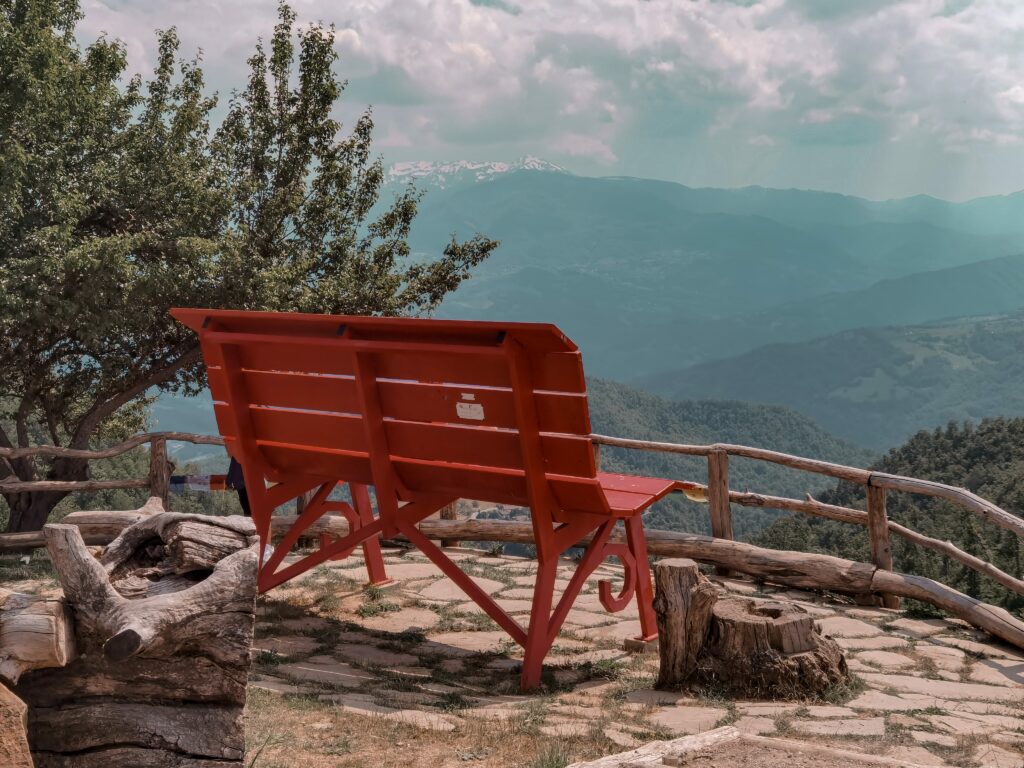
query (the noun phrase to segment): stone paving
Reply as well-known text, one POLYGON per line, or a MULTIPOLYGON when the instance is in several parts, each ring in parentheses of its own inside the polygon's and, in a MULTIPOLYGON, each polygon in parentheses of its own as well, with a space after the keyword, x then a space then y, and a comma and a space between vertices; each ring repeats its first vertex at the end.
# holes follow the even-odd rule
MULTIPOLYGON (((732 724, 743 733, 830 742, 851 750, 868 752, 922 765, 1024 767, 1024 654, 957 620, 909 618, 899 611, 857 606, 842 598, 715 577, 722 590, 794 601, 809 611, 845 650, 854 683, 815 702, 752 702, 723 699, 711 691, 676 693, 653 690, 658 661, 656 653, 630 654, 623 650, 623 640, 638 633, 633 607, 619 614, 606 614, 596 597, 598 579, 622 580, 619 567, 605 563, 589 580, 547 660, 544 691, 531 696, 518 693, 519 648, 420 553, 388 549, 385 561, 394 583, 364 590, 365 570, 358 556, 324 565, 260 599, 253 686, 286 696, 313 696, 336 705, 348 714, 380 717, 435 732, 452 732, 473 720, 531 719, 545 736, 602 739, 608 751, 732 724)), ((511 614, 525 624, 535 563, 526 559, 493 556, 481 551, 457 549, 448 551, 511 614)), ((574 565, 567 561, 559 576, 569 579, 574 565)))

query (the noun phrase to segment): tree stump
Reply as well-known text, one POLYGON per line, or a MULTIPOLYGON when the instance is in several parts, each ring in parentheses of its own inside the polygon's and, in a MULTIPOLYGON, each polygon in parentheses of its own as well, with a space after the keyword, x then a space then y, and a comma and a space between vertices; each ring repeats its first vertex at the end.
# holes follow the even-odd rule
POLYGON ((849 675, 844 656, 835 641, 822 635, 812 617, 800 606, 790 603, 720 595, 691 560, 663 560, 654 567, 657 592, 655 602, 658 619, 661 660, 658 687, 665 689, 683 686, 705 686, 743 697, 799 698, 822 693, 830 687, 848 681, 849 675))
POLYGON ((210 517, 161 512, 142 518, 122 532, 97 559, 91 555, 75 525, 49 525, 44 529, 50 554, 73 614, 79 658, 61 669, 32 671, 23 676, 15 692, 29 705, 28 735, 37 768, 219 768, 242 765, 244 750, 243 710, 255 616, 257 541, 251 520, 241 517, 210 517))

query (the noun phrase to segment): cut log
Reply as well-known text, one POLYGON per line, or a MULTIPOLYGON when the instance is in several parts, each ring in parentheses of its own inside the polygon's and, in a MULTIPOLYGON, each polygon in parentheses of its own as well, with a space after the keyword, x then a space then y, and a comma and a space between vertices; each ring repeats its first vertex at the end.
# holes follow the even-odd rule
POLYGON ((661 663, 657 688, 668 688, 688 681, 696 670, 698 657, 705 644, 714 605, 718 597, 717 588, 701 575, 697 563, 688 559, 668 559, 657 562, 654 567, 656 594, 654 605, 657 617, 661 663))
POLYGON ((27 706, 16 695, 3 685, 0 685, 0 766, 7 768, 34 768, 27 737, 27 706))
POLYGON ((794 604, 735 597, 717 597, 713 586, 701 575, 694 561, 680 559, 659 562, 655 567, 656 593, 655 606, 658 618, 660 666, 657 688, 678 690, 682 686, 707 686, 745 697, 798 698, 822 693, 830 687, 848 680, 847 664, 836 642, 822 636, 811 616, 802 608, 794 604))
POLYGON ((19 594, 0 588, 0 682, 15 685, 22 673, 34 669, 64 666, 75 657, 74 633, 70 610, 62 598, 19 594))
POLYGON ((73 614, 81 657, 64 668, 25 673, 16 691, 29 704, 29 739, 38 768, 208 768, 241 765, 244 751, 243 711, 255 615, 257 540, 251 520, 241 517, 212 517, 161 512, 141 516, 104 550, 98 559, 89 554, 76 525, 49 525, 44 529, 52 559, 73 614))

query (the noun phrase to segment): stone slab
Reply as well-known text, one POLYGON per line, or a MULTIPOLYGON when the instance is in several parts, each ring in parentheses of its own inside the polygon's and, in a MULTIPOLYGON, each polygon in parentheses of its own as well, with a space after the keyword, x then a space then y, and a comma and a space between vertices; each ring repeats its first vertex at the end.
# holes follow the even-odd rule
POLYGON ((929 695, 945 699, 962 700, 1011 701, 1021 701, 1021 691, 1003 686, 996 686, 914 677, 909 675, 862 673, 862 677, 869 682, 880 687, 892 688, 899 691, 929 695))
POLYGON ((791 722, 791 727, 796 731, 807 734, 838 737, 879 737, 885 735, 885 720, 881 717, 858 719, 840 719, 800 720, 791 722))
POLYGON ((280 665, 276 668, 278 672, 291 678, 330 685, 350 687, 359 687, 375 678, 372 675, 347 663, 339 661, 329 657, 315 657, 305 661, 280 665))
POLYGON ((882 630, 876 625, 857 619, 844 616, 832 616, 819 619, 820 624, 823 634, 834 637, 855 638, 873 637, 882 634, 882 630))
MULTIPOLYGON (((453 602, 466 600, 466 594, 453 582, 448 579, 441 579, 418 592, 420 596, 427 599, 453 602)), ((493 595, 505 588, 506 584, 486 578, 474 577, 474 582, 486 593, 493 595)))
POLYGON ((653 723, 658 725, 675 734, 694 734, 713 729, 717 723, 728 715, 728 711, 722 708, 695 706, 673 706, 659 709, 648 719, 653 723))

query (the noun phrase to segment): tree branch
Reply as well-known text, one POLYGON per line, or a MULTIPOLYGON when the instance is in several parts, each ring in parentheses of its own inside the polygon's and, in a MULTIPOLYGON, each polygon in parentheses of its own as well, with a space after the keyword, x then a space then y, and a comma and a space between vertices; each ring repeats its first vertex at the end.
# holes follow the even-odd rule
POLYGON ((167 380, 183 367, 198 359, 200 351, 198 343, 193 343, 177 360, 160 369, 154 371, 131 387, 109 399, 95 404, 79 422, 68 444, 71 448, 83 448, 87 446, 90 437, 102 421, 150 388, 167 380))

